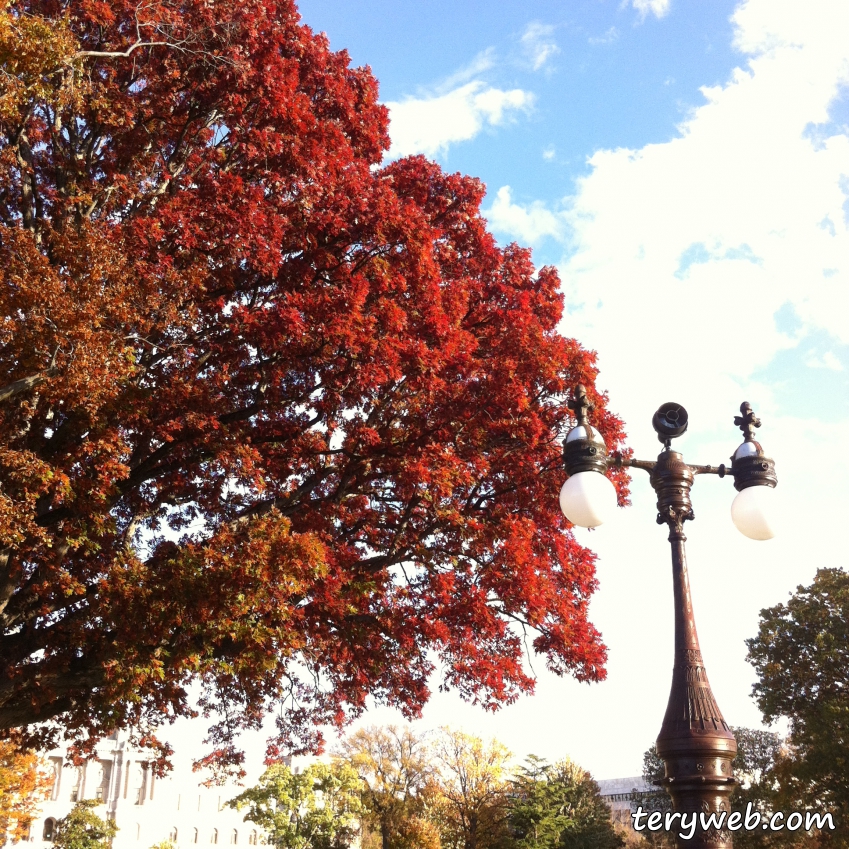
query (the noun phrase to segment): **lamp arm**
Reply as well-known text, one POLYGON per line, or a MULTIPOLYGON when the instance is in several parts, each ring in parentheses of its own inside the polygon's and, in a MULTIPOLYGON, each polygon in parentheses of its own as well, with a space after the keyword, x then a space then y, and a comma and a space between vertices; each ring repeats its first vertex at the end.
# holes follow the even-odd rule
POLYGON ((694 474, 717 474, 720 478, 731 474, 731 469, 724 464, 721 464, 717 467, 706 465, 691 465, 690 467, 694 474))
MULTIPOLYGON (((657 461, 646 461, 629 458, 624 458, 620 455, 614 455, 611 459, 611 465, 616 467, 633 468, 641 469, 651 474, 657 465, 657 461)), ((688 467, 694 475, 703 474, 716 474, 721 478, 731 473, 731 469, 722 464, 717 467, 709 465, 688 465, 688 467)))
POLYGON ((641 469, 650 473, 653 471, 656 465, 656 461, 644 461, 631 458, 624 458, 618 454, 611 457, 611 465, 618 467, 641 469))

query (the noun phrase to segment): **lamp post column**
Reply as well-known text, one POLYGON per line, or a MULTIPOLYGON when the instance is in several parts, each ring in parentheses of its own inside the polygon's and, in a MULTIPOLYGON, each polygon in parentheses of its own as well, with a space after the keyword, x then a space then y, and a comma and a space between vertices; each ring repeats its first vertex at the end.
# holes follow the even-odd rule
MULTIPOLYGON (((694 517, 689 495, 695 472, 704 470, 684 464, 681 454, 667 448, 659 457, 651 472, 651 483, 658 496, 658 523, 668 524, 672 558, 674 605, 675 647, 672 681, 669 699, 657 744, 658 753, 665 765, 665 776, 662 782, 672 799, 675 812, 691 815, 730 812, 729 798, 735 786, 731 765, 737 750, 735 739, 720 710, 711 689, 701 654, 692 605, 686 562, 684 522, 694 517)), ((692 839, 677 838, 678 845, 701 849, 728 848, 732 845, 729 831, 714 828, 702 829, 700 822, 692 839)))

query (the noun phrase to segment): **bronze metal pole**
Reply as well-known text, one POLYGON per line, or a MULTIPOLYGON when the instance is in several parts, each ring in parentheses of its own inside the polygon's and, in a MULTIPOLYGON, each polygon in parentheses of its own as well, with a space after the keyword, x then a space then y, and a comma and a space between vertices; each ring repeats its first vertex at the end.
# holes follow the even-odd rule
MULTIPOLYGON (((672 798, 674 811, 691 814, 731 811, 729 799, 735 784, 731 764, 737 750, 736 741, 719 708, 711 689, 702 657, 693 612, 687 571, 684 534, 680 529, 671 527, 669 539, 671 544, 675 617, 675 652, 671 688, 666 711, 657 741, 658 753, 665 763, 664 786, 672 798)), ((730 832, 709 827, 706 831, 698 827, 692 840, 677 839, 679 846, 729 849, 732 842, 730 832)))
MULTIPOLYGON (((621 464, 641 468, 650 473, 651 483, 657 495, 658 524, 668 524, 672 558, 675 634, 675 649, 671 690, 657 745, 657 751, 665 765, 665 776, 662 782, 672 799, 674 811, 689 816, 730 811, 729 798, 736 784, 731 767, 737 748, 734 736, 724 719, 710 687, 701 652, 693 612, 686 561, 684 522, 694 518, 689 492, 696 474, 713 473, 724 476, 726 467, 692 466, 685 463, 681 454, 667 447, 654 462, 622 460, 621 464)), ((694 849, 731 849, 731 832, 711 827, 701 829, 701 819, 692 839, 676 838, 679 846, 694 849)), ((681 829, 679 819, 672 829, 677 836, 681 829)))

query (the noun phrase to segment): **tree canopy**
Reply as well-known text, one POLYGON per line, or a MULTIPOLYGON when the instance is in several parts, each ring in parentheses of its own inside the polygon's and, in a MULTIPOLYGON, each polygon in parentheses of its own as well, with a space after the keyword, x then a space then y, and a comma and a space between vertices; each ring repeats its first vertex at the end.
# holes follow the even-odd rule
POLYGON ((359 831, 360 797, 360 778, 348 764, 330 765, 318 762, 297 773, 287 765, 279 763, 270 766, 257 785, 244 791, 228 804, 240 810, 247 808, 244 819, 262 827, 268 835, 270 843, 279 849, 348 849, 359 831))
POLYGON ((443 849, 492 849, 505 846, 508 834, 507 821, 509 810, 509 778, 508 765, 511 755, 508 749, 497 740, 485 741, 481 738, 461 731, 444 728, 433 744, 435 795, 438 801, 443 849))
POLYGON ((44 761, 35 753, 22 750, 14 739, 0 741, 0 834, 14 841, 25 839, 28 834, 31 822, 37 813, 39 805, 48 795, 52 785, 52 780, 45 767, 44 761))
POLYGON ((57 822, 53 842, 56 849, 109 849, 113 839, 119 830, 112 820, 99 817, 94 810, 100 803, 95 800, 85 800, 76 803, 68 815, 57 822))
POLYGON ((782 803, 786 798, 821 812, 833 811, 836 827, 834 832, 823 831, 822 839, 843 846, 849 838, 849 573, 837 568, 819 569, 811 586, 799 586, 787 603, 762 610, 758 635, 747 641, 749 656, 758 676, 753 692, 766 721, 771 722, 782 716, 790 722, 789 746, 776 767, 782 803))
POLYGON ((530 756, 514 778, 509 821, 517 849, 616 849, 624 845, 624 839, 616 832, 607 806, 601 797, 598 786, 588 772, 567 759, 551 764, 536 756, 530 756))
MULTIPOLYGON (((480 213, 483 184, 416 157, 385 164, 389 126, 374 77, 301 23, 293 0, 20 0, 0 5, 0 269, 0 732, 52 719, 87 745, 117 726, 137 728, 142 742, 157 745, 150 731, 164 720, 201 711, 212 716, 210 763, 239 765, 236 734, 281 706, 269 755, 318 747, 320 723, 343 723, 373 697, 416 716, 438 662, 443 685, 490 709, 534 687, 523 663, 525 630, 551 670, 590 682, 604 677, 605 649, 586 612, 595 582, 593 554, 575 541, 556 504, 562 477, 558 439, 569 423, 563 394, 581 381, 596 406, 594 421, 613 450, 621 445, 622 427, 594 387, 596 357, 556 331, 564 311, 554 269, 535 270, 527 249, 497 246, 480 213)), ((30 743, 50 744, 57 724, 27 729, 30 743)), ((612 472, 625 499, 624 471, 612 472)))
POLYGON ((439 841, 436 828, 425 815, 434 767, 431 761, 431 753, 426 739, 409 728, 391 725, 384 727, 373 726, 359 729, 342 743, 337 754, 339 760, 355 771, 360 780, 360 793, 365 831, 364 837, 367 845, 375 845, 383 849, 422 849, 432 846, 438 849, 439 841))

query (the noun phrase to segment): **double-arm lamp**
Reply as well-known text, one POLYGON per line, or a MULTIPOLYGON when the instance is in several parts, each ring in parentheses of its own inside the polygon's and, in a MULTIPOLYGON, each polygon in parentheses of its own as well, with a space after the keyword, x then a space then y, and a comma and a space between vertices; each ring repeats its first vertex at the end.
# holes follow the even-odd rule
MULTIPOLYGON (((686 410, 676 403, 665 403, 654 415, 652 423, 664 448, 655 462, 609 456, 602 437, 587 421, 592 409, 583 386, 578 386, 569 405, 578 421, 565 437, 564 462, 568 477, 560 492, 560 507, 573 524, 591 528, 601 525, 617 504, 614 486, 604 475, 609 465, 639 468, 648 472, 657 497, 657 524, 668 524, 672 555, 675 620, 675 650, 671 692, 656 748, 666 767, 662 783, 672 798, 675 810, 682 813, 729 811, 729 797, 736 783, 730 766, 738 747, 712 693, 700 650, 690 595, 686 564, 684 522, 694 518, 689 492, 697 474, 732 475, 737 493, 731 508, 732 521, 745 536, 759 541, 774 537, 769 511, 772 494, 777 482, 774 464, 754 438, 754 430, 762 424, 746 402, 733 422, 743 431, 744 440, 731 457, 731 466, 700 466, 685 464, 682 454, 671 449, 671 440, 686 432, 688 421, 686 410)), ((700 849, 730 848, 732 836, 725 830, 698 831, 691 840, 678 839, 679 845, 700 849)))

